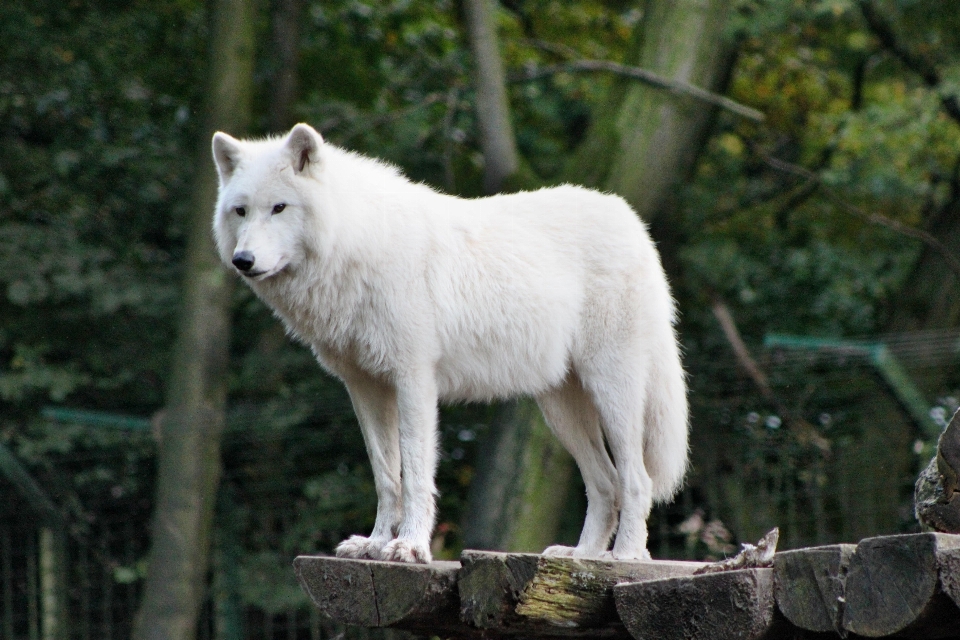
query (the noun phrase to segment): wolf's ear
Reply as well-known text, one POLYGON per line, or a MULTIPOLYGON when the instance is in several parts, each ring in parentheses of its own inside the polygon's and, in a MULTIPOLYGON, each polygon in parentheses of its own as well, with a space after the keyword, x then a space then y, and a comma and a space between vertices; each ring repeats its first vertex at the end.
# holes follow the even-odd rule
POLYGON ((286 146, 289 152, 294 170, 298 173, 303 172, 309 164, 319 162, 320 158, 320 148, 324 143, 321 135, 309 125, 301 123, 294 126, 288 135, 286 142, 286 146))
POLYGON ((241 155, 241 143, 236 139, 222 132, 216 132, 213 137, 212 148, 214 158, 220 178, 221 183, 226 183, 235 171, 240 161, 241 155))

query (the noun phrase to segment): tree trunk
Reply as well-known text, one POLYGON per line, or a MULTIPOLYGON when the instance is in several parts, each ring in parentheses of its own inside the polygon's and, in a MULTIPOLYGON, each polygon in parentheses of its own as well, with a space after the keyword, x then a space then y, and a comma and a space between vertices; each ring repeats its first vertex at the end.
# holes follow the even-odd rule
POLYGON ((474 62, 474 80, 476 92, 476 109, 480 130, 480 142, 484 157, 484 190, 488 195, 500 192, 508 178, 517 172, 519 165, 519 156, 512 127, 503 66, 496 29, 496 16, 497 4, 495 0, 466 0, 464 7, 469 42, 474 62))
POLYGON ((298 72, 300 32, 300 26, 303 19, 303 0, 275 0, 272 9, 272 26, 275 56, 269 103, 269 121, 271 132, 279 132, 290 128, 296 123, 293 108, 298 92, 298 72))
POLYGON ((940 533, 923 533, 870 538, 860 541, 851 557, 844 590, 843 628, 849 632, 866 637, 955 638, 960 615, 955 604, 943 589, 943 583, 940 578, 942 559, 956 554, 960 548, 960 536, 940 533))
POLYGON ((674 561, 623 561, 550 557, 524 554, 465 551, 461 556, 462 568, 457 579, 462 621, 490 638, 630 638, 615 612, 613 590, 616 584, 632 583, 691 575, 705 563, 674 561))
POLYGON ((555 542, 573 468, 573 460, 549 431, 536 404, 528 399, 502 404, 481 449, 476 466, 477 472, 471 485, 464 525, 464 544, 466 548, 538 553, 555 542))
MULTIPOLYGON (((707 108, 694 98, 674 94, 623 78, 614 80, 605 102, 599 109, 583 142, 565 170, 564 180, 613 192, 625 198, 645 222, 652 223, 664 211, 672 208, 676 187, 689 177, 708 133, 715 108, 707 108)), ((732 68, 735 48, 723 33, 730 7, 729 0, 647 0, 644 18, 637 27, 625 62, 664 76, 713 91, 721 91, 732 68)))
POLYGON ((249 127, 253 60, 253 5, 251 0, 216 0, 212 5, 210 54, 205 109, 205 129, 199 145, 184 273, 184 301, 158 448, 158 479, 147 574, 141 605, 135 620, 133 637, 138 640, 190 640, 196 636, 198 612, 204 600, 214 505, 221 472, 220 445, 226 400, 230 318, 229 311, 233 280, 220 264, 209 229, 218 187, 207 144, 214 130, 220 128, 241 135, 249 127))
POLYGON ((792 624, 802 629, 822 633, 842 633, 844 589, 851 558, 856 548, 853 544, 840 544, 780 552, 774 557, 775 593, 778 608, 792 624))

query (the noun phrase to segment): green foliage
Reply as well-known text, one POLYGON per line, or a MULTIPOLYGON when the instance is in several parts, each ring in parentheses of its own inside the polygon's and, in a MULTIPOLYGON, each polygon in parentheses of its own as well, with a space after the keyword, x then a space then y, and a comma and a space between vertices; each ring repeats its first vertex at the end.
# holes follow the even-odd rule
MULTIPOLYGON (((865 483, 856 499, 868 504, 882 482, 888 503, 908 514, 916 459, 909 447, 917 436, 862 361, 836 360, 827 368, 813 353, 787 360, 758 346, 764 335, 775 332, 836 337, 874 335, 885 330, 923 247, 920 243, 852 214, 850 207, 920 229, 954 205, 958 186, 955 170, 960 152, 960 126, 943 111, 939 96, 881 45, 865 23, 856 2, 744 2, 732 28, 743 44, 730 87, 731 97, 762 110, 768 118, 761 127, 722 115, 684 194, 682 222, 687 229, 680 251, 682 326, 698 427, 715 430, 734 445, 712 459, 702 454, 695 463, 726 478, 723 490, 706 491, 706 500, 739 535, 760 534, 775 523, 786 529, 786 545, 854 539, 868 532, 910 527, 913 518, 874 504, 860 516, 834 492, 865 483), (769 375, 778 400, 813 430, 830 451, 817 450, 806 433, 783 423, 778 411, 729 361, 732 351, 709 307, 715 297, 729 305, 745 340, 769 375), (775 169, 770 157, 811 169, 815 178, 775 169), (867 481, 878 465, 888 471, 867 481)), ((958 67, 955 37, 941 32, 957 15, 956 7, 931 19, 944 5, 927 2, 882 3, 905 45, 937 62, 946 78, 958 67)), ((922 389, 929 404, 954 392, 943 376, 938 384, 922 389)), ((915 376, 931 365, 915 358, 908 362, 915 376)))
POLYGON ((70 399, 83 406, 127 407, 141 411, 159 404, 170 328, 176 313, 179 223, 185 202, 173 196, 184 191, 189 172, 188 149, 193 149, 191 113, 199 66, 181 64, 184 59, 202 59, 202 13, 198 5, 183 2, 145 7, 26 2, 5 4, 0 13, 0 118, 5 124, 0 134, 0 292, 0 314, 4 319, 0 340, 0 396, 12 404, 3 415, 23 421, 34 403, 70 399))
MULTIPOLYGON (((744 537, 759 520, 713 494, 741 468, 734 484, 794 488, 808 500, 834 478, 815 448, 775 421, 776 411, 739 372, 709 305, 715 296, 728 303, 749 346, 758 354, 765 332, 855 337, 882 331, 923 246, 838 208, 837 200, 921 228, 956 195, 960 129, 942 110, 941 98, 960 88, 960 10, 933 0, 878 1, 905 43, 936 65, 944 80, 937 93, 883 49, 851 0, 743 0, 728 29, 741 48, 727 94, 767 114, 761 126, 721 113, 669 224, 680 240, 667 263, 682 313, 680 327, 693 389, 695 454, 711 447, 708 435, 723 440, 724 459, 711 468, 700 458, 690 489, 663 529, 685 544, 670 528, 702 505, 744 537), (771 168, 768 155, 814 171, 816 182, 771 168)), ((178 310, 184 219, 191 176, 213 165, 194 166, 197 146, 206 48, 206 11, 198 0, 122 3, 25 1, 0 4, 0 439, 12 445, 79 520, 128 509, 144 531, 152 488, 153 445, 150 436, 42 421, 39 411, 50 403, 150 417, 162 404, 178 310)), ((376 501, 364 447, 342 385, 320 372, 308 350, 289 341, 270 314, 245 287, 235 293, 230 426, 224 444, 226 479, 241 501, 243 598, 271 612, 303 602, 289 578, 288 559, 298 552, 331 551, 338 540, 371 526, 376 501)), ((307 1, 301 31, 297 117, 316 125, 330 141, 393 161, 413 178, 467 196, 479 194, 483 160, 476 140, 469 58, 457 3, 452 0, 307 1)), ((642 15, 643 2, 523 0, 501 3, 500 22, 507 71, 577 58, 623 60, 642 15)), ((533 82, 511 82, 510 96, 519 147, 537 179, 548 184, 569 160, 612 83, 606 76, 561 73, 533 82)), ((878 388, 865 377, 837 377, 837 363, 783 362, 761 358, 783 400, 839 451, 857 448, 873 415, 850 409, 878 388)), ((491 415, 486 407, 464 406, 443 411, 439 555, 453 555, 460 544, 459 524, 476 449, 491 415)), ((270 98, 270 28, 263 14, 255 104, 264 130, 270 98)), ((924 389, 932 401, 952 388, 924 389)))
POLYGON ((818 3, 765 3, 765 13, 746 19, 743 28, 749 26, 731 89, 734 98, 762 109, 768 118, 763 128, 722 118, 718 133, 706 147, 696 177, 686 192, 685 223, 692 224, 691 239, 681 250, 688 278, 695 289, 710 288, 738 307, 738 317, 748 334, 757 335, 763 330, 828 335, 859 335, 882 330, 887 305, 908 273, 921 247, 886 229, 869 225, 838 207, 826 191, 861 209, 881 214, 912 226, 923 226, 927 212, 943 205, 951 195, 945 180, 960 148, 960 129, 942 112, 937 98, 910 75, 872 72, 865 77, 853 72, 868 55, 880 58, 849 2, 818 3), (755 150, 815 169, 821 186, 767 167, 755 150))

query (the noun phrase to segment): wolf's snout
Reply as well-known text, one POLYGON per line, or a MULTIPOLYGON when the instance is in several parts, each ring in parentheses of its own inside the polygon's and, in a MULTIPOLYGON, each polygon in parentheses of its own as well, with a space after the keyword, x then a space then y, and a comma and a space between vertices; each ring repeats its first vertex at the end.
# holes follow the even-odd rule
POLYGON ((249 271, 253 266, 255 262, 254 255, 249 251, 239 251, 234 254, 232 260, 232 264, 239 270, 243 272, 249 271))

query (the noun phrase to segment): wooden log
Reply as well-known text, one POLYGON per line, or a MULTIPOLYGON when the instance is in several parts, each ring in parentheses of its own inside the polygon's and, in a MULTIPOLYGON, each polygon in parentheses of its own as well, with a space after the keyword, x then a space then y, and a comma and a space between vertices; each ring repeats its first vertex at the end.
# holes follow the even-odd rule
POLYGON ((386 627, 425 632, 431 635, 453 634, 462 637, 468 637, 470 630, 460 622, 456 581, 461 564, 457 562, 434 562, 426 565, 347 559, 323 556, 299 556, 294 561, 295 572, 302 587, 322 614, 339 623, 369 627, 386 627))
POLYGON ((937 453, 925 470, 920 475, 915 486, 915 513, 918 520, 924 525, 935 531, 950 533, 960 533, 960 419, 957 411, 938 440, 937 453))
POLYGON ((776 615, 775 608, 773 568, 756 568, 616 585, 613 590, 617 612, 630 634, 637 640, 754 640, 774 638, 788 633, 789 625, 776 615))
POLYGON ((939 559, 960 548, 960 535, 936 533, 923 533, 869 538, 859 543, 850 561, 845 588, 845 605, 843 615, 843 628, 858 635, 869 637, 881 637, 895 634, 907 638, 939 638, 954 637, 960 634, 960 610, 941 588, 939 559))
POLYGON ((801 629, 817 632, 841 632, 843 619, 844 587, 850 560, 856 548, 854 544, 841 544, 782 552, 774 555, 774 592, 777 605, 787 620, 801 629))
POLYGON ((939 574, 942 589, 955 604, 960 608, 960 549, 940 550, 937 555, 939 574))
POLYGON ((549 637, 629 638, 617 616, 612 594, 612 587, 617 583, 690 575, 705 563, 674 561, 615 561, 550 557, 527 554, 466 551, 461 555, 462 568, 459 585, 462 619, 472 627, 502 634, 549 637))

